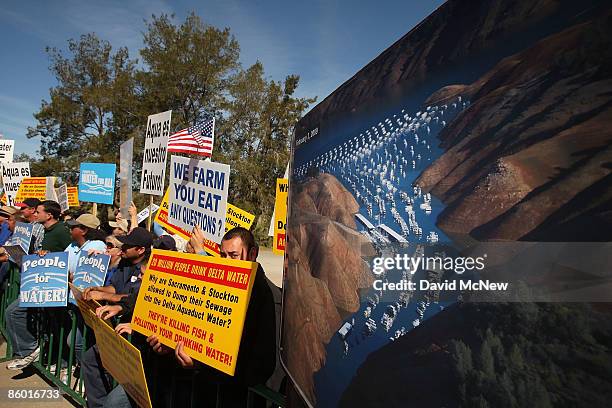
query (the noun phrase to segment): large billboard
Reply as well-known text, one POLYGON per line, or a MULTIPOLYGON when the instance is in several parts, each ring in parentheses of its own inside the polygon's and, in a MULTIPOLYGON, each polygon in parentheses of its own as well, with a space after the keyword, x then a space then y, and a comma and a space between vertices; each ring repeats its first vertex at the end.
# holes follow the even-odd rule
POLYGON ((318 104, 297 125, 292 148, 284 285, 281 359, 301 400, 311 407, 385 406, 521 406, 580 405, 605 406, 612 392, 610 379, 612 326, 606 302, 612 301, 612 68, 612 4, 604 1, 569 2, 496 0, 464 1, 450 0, 318 104))

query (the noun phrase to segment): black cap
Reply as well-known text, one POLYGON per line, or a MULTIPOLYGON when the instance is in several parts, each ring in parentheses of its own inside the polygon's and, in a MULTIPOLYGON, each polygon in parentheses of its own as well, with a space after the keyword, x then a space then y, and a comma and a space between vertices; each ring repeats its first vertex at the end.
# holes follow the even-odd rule
POLYGON ((16 204, 17 207, 25 208, 29 207, 31 208, 35 208, 42 203, 41 202, 40 200, 36 198, 27 198, 21 202, 16 204))
POLYGON ((154 241, 153 247, 157 249, 175 251, 177 250, 176 243, 175 239, 169 235, 162 235, 154 241))
POLYGON ((135 227, 129 234, 122 236, 118 236, 116 237, 121 243, 133 246, 142 247, 148 248, 152 246, 153 242, 153 235, 149 231, 144 228, 140 227, 135 227))

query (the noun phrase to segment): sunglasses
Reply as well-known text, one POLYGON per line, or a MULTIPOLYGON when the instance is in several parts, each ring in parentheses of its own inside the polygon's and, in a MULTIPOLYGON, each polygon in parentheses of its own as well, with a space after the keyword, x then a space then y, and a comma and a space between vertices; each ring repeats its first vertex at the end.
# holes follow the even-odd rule
POLYGON ((106 245, 107 249, 109 249, 120 248, 112 243, 108 242, 107 242, 106 245))

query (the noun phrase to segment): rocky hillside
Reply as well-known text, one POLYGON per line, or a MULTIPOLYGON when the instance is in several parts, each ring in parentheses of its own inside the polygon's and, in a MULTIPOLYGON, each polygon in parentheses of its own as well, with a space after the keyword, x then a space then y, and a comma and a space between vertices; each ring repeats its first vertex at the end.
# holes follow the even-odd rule
POLYGON ((579 24, 542 40, 523 52, 505 58, 477 81, 469 85, 455 85, 444 88, 432 95, 426 103, 439 103, 461 94, 472 102, 470 106, 439 134, 446 152, 420 175, 416 183, 443 200, 448 206, 438 218, 438 226, 452 234, 469 234, 478 239, 521 239, 587 241, 592 240, 610 240, 612 236, 612 35, 612 14, 608 11, 595 21, 579 24), (587 224, 595 228, 586 230, 580 226, 587 224))
POLYGON ((334 176, 322 174, 292 188, 291 222, 288 231, 288 268, 285 276, 284 337, 290 343, 283 351, 289 370, 306 393, 311 401, 315 400, 313 374, 323 366, 326 356, 325 347, 341 325, 344 317, 360 309, 359 290, 371 286, 373 277, 362 257, 374 255, 374 250, 369 242, 355 230, 354 214, 358 211, 358 205, 354 198, 334 176))

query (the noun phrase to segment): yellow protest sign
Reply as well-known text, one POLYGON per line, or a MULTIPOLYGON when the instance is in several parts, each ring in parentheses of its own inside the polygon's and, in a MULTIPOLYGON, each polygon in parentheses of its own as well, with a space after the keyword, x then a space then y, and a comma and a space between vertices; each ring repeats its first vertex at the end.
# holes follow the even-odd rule
POLYGON ((288 201, 288 179, 284 178, 278 178, 276 186, 276 196, 274 214, 275 214, 274 225, 274 232, 273 253, 281 255, 284 254, 286 239, 287 199, 288 201))
POLYGON ((31 177, 29 178, 24 178, 21 183, 18 190, 15 198, 15 202, 19 203, 28 198, 36 198, 42 201, 46 200, 47 196, 47 177, 31 177))
POLYGON ((104 368, 109 371, 115 380, 122 385, 127 394, 131 396, 141 408, 152 408, 140 351, 119 334, 111 327, 109 322, 98 318, 95 313, 95 309, 100 306, 98 302, 91 300, 83 300, 81 291, 75 286, 69 283, 84 320, 95 332, 96 342, 104 368))
POLYGON ((80 205, 78 197, 78 187, 67 187, 68 202, 68 206, 71 207, 79 207, 80 205))
MULTIPOLYGON (((226 232, 235 227, 243 227, 249 230, 255 217, 256 216, 229 203, 227 203, 225 230, 226 232)), ((204 246, 205 250, 210 254, 214 256, 220 256, 220 248, 218 244, 212 241, 205 239, 204 246)))
MULTIPOLYGON (((101 306, 97 301, 92 299, 88 300, 84 300, 82 296, 82 291, 76 286, 69 282, 69 286, 74 297, 77 303, 77 305, 86 324, 93 329, 98 322, 94 321, 97 317, 95 313, 96 309, 101 306)), ((111 325, 110 321, 103 321, 109 325, 111 325)))
POLYGON ((111 374, 116 381, 122 385, 127 394, 131 396, 141 408, 150 408, 152 407, 145 375, 140 351, 96 316, 97 325, 94 329, 96 338, 96 342, 104 368, 111 374))
POLYGON ((163 197, 159 208, 155 216, 154 221, 159 224, 167 230, 189 241, 191 234, 192 233, 181 228, 175 226, 169 223, 168 218, 169 205, 168 201, 169 189, 167 189, 163 197))
POLYGON ((149 263, 144 275, 132 319, 132 328, 146 336, 156 334, 161 343, 174 348, 179 341, 183 342, 186 353, 196 359, 229 375, 234 375, 247 310, 258 265, 258 263, 160 250, 153 250, 149 263))
POLYGON ((231 229, 237 227, 242 227, 248 229, 250 229, 255 217, 256 216, 229 203, 227 205, 225 232, 231 229))
POLYGON ((5 192, 4 194, 4 191, 0 197, 0 201, 3 205, 7 205, 7 198, 5 192))
MULTIPOLYGON (((169 231, 180 236, 188 241, 191 236, 191 232, 185 230, 170 223, 168 219, 169 204, 168 199, 169 189, 167 189, 162 199, 160 207, 153 220, 169 231)), ((250 228, 256 215, 251 214, 246 211, 239 208, 228 203, 226 213, 226 221, 225 230, 226 232, 233 227, 240 226, 249 229, 250 228)), ((219 245, 213 241, 205 239, 204 244, 204 249, 210 254, 214 256, 220 256, 219 245)))

